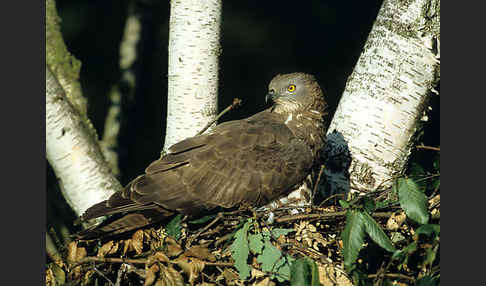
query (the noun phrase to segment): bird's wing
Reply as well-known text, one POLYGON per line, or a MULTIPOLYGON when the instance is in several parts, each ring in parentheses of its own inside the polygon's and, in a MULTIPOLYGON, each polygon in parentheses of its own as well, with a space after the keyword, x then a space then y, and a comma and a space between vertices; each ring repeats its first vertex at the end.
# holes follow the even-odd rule
POLYGON ((275 198, 285 194, 293 186, 302 181, 309 172, 313 162, 312 154, 308 146, 294 136, 281 119, 267 112, 261 112, 247 119, 227 122, 216 126, 210 133, 186 139, 169 148, 169 154, 152 163, 146 170, 146 174, 137 177, 121 192, 115 194, 108 200, 90 208, 82 218, 87 219, 122 212, 131 212, 151 208, 155 205, 166 211, 175 211, 185 214, 194 214, 217 207, 228 208, 243 205, 260 206, 275 198))

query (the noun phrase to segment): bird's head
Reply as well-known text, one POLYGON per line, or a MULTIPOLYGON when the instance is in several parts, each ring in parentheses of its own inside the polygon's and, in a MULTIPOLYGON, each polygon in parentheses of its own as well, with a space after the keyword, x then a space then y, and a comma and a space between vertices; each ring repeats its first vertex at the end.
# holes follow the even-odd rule
POLYGON ((297 72, 296 73, 284 74, 279 74, 273 78, 268 87, 268 92, 265 98, 267 102, 270 98, 274 102, 273 111, 279 113, 291 113, 303 110, 308 110, 312 108, 317 108, 317 111, 321 111, 319 106, 315 106, 317 102, 324 102, 322 91, 313 75, 297 72))

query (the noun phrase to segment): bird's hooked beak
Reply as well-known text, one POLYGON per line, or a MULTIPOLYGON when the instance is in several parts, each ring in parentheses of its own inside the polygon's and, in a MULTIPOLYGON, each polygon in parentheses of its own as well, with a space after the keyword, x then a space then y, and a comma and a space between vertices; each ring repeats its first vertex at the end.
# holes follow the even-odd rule
POLYGON ((274 100, 277 96, 274 90, 273 89, 271 90, 266 94, 265 98, 265 102, 268 103, 269 100, 275 101, 274 100))

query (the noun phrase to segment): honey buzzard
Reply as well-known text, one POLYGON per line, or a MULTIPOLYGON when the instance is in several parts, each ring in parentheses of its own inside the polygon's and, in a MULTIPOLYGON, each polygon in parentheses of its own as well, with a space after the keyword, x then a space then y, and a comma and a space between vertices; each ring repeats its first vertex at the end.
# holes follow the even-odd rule
POLYGON ((78 233, 78 238, 87 239, 100 236, 114 235, 149 225, 163 220, 176 213, 187 215, 197 215, 218 208, 230 208, 246 205, 259 207, 288 194, 304 181, 316 165, 319 154, 325 144, 325 111, 326 105, 321 88, 312 75, 301 73, 292 73, 275 76, 269 84, 266 100, 271 99, 274 104, 269 108, 248 118, 221 123, 206 133, 183 140, 173 145, 168 149, 168 153, 148 166, 143 174, 134 179, 121 191, 114 194, 108 199, 92 206, 80 217, 80 222, 98 217, 118 214, 119 218, 90 229, 78 233))

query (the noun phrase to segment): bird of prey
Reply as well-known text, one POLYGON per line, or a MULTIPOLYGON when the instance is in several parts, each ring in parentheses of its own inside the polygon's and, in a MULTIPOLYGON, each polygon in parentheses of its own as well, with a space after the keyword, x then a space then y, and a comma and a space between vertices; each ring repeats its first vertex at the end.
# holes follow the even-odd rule
POLYGON ((185 139, 171 146, 166 155, 148 165, 144 174, 134 179, 121 191, 114 194, 108 199, 90 207, 78 220, 84 221, 103 216, 109 216, 117 214, 118 218, 78 233, 78 238, 87 239, 103 236, 110 236, 139 228, 159 222, 177 213, 185 215, 197 215, 219 208, 230 208, 244 206, 259 207, 288 194, 304 181, 318 163, 318 157, 325 144, 325 114, 326 104, 323 93, 314 76, 302 73, 292 73, 275 76, 270 82, 265 100, 273 100, 273 106, 246 119, 223 122, 204 134, 185 139))

